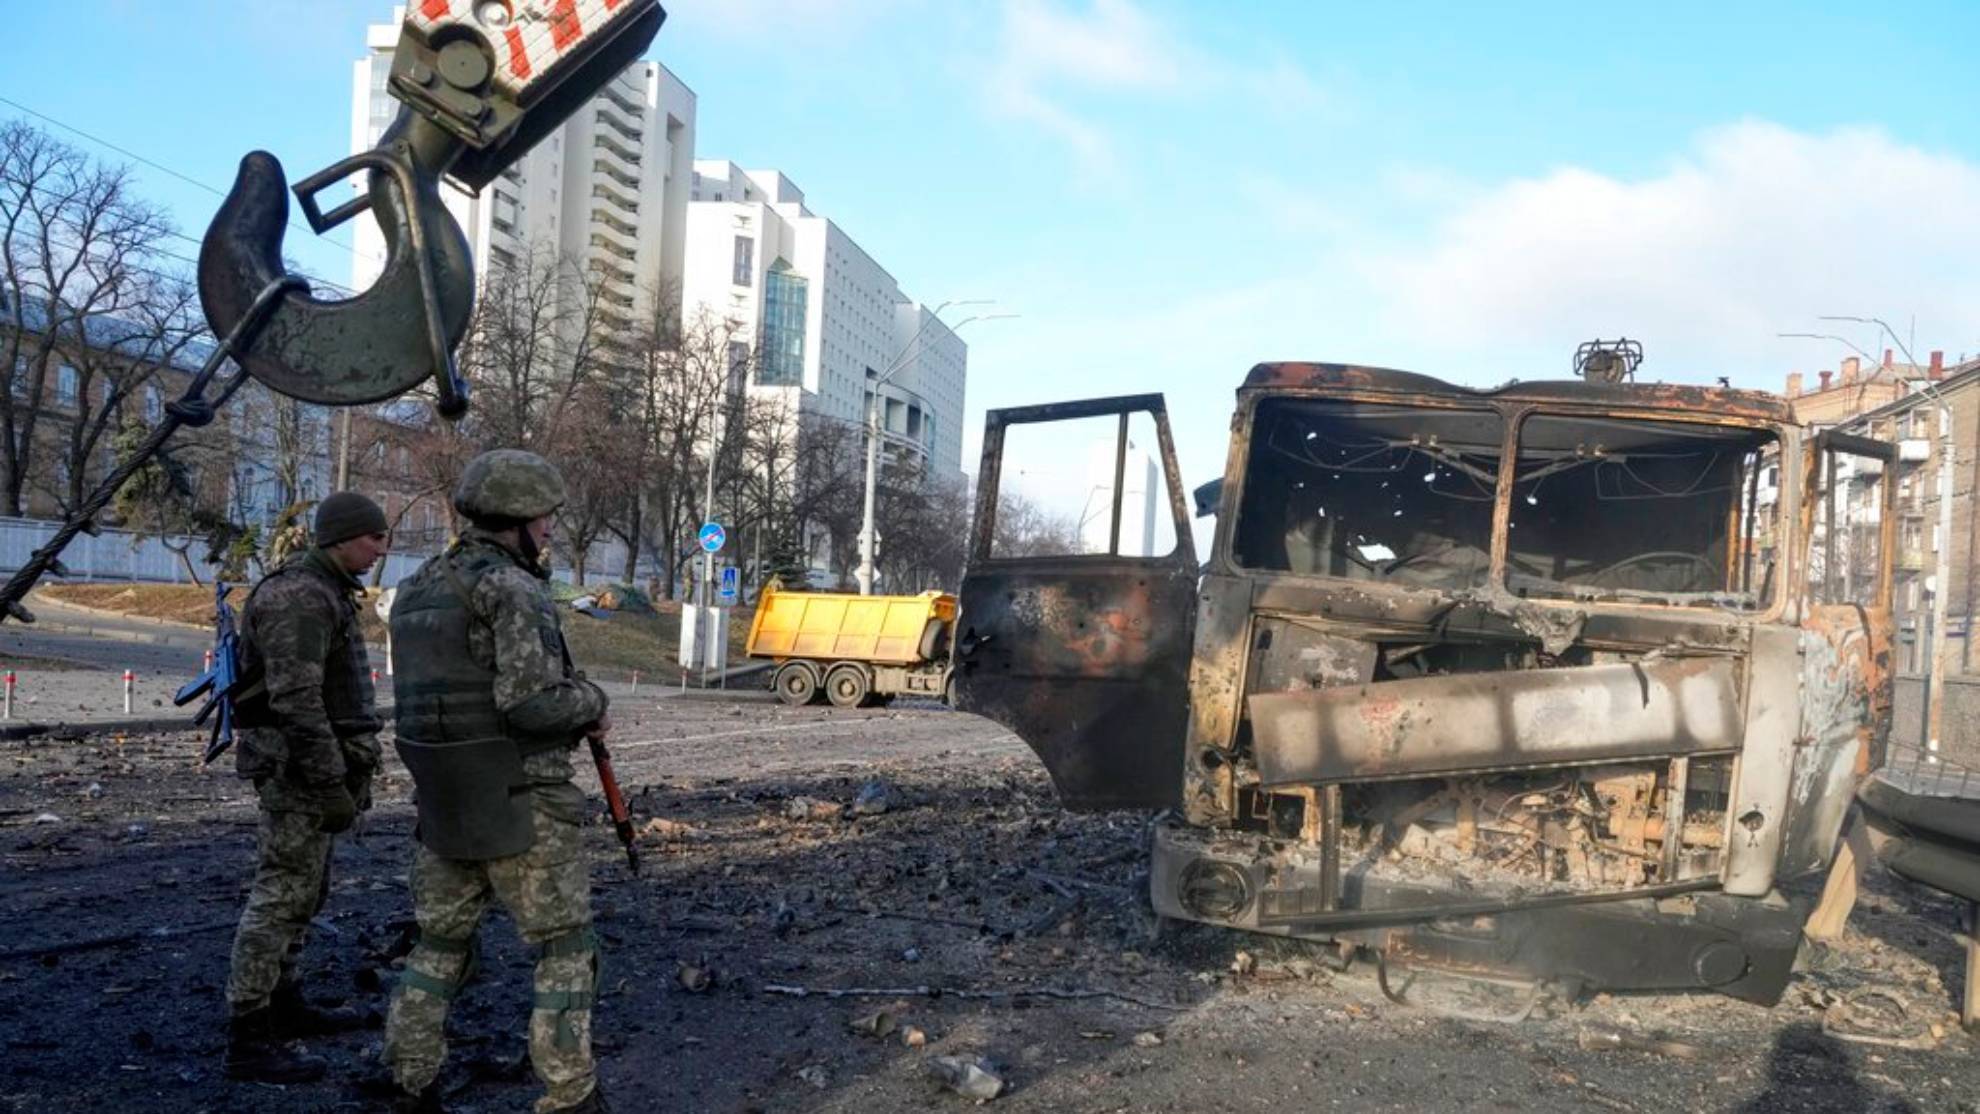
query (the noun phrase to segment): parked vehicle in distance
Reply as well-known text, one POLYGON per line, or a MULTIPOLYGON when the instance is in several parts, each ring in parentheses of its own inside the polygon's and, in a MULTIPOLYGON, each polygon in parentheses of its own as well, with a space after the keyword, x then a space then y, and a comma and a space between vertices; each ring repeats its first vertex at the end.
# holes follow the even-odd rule
POLYGON ((947 700, 950 671, 948 659, 957 603, 955 595, 932 591, 906 597, 787 591, 774 582, 764 588, 751 624, 746 650, 749 656, 777 661, 770 686, 787 705, 799 706, 825 699, 837 707, 854 707, 885 702, 904 694, 947 700))
POLYGON ((1891 704, 1892 444, 1803 428, 1785 400, 1763 392, 1604 380, 1520 383, 1479 391, 1409 372, 1318 363, 1259 364, 1239 390, 1209 559, 1199 565, 1162 395, 1154 394, 990 411, 955 646, 955 706, 1007 725, 1039 754, 1068 808, 1166 810, 1152 837, 1151 900, 1160 915, 1374 951, 1384 964, 1518 977, 1565 992, 1711 990, 1769 1005, 1782 995, 1813 900, 1789 884, 1827 869, 1857 786, 1884 754, 1891 704), (997 521, 1001 510, 1039 498, 1056 459, 1087 474, 1054 477, 1078 525, 1052 553, 997 521))

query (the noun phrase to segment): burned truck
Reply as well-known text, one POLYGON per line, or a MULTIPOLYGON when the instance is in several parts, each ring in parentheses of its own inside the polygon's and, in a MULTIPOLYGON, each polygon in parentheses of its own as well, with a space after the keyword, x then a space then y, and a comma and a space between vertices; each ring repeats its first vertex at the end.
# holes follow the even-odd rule
POLYGON ((1769 1005, 1781 996, 1812 902, 1860 779, 1882 756, 1890 711, 1891 445, 1802 429, 1779 397, 1725 388, 1568 380, 1472 390, 1411 372, 1316 363, 1257 365, 1239 389, 1224 479, 1210 487, 1215 541, 1199 561, 1162 395, 1143 395, 990 411, 954 651, 959 706, 1007 725, 1038 753, 1068 808, 1155 810, 1150 896, 1161 916, 1372 951, 1384 964, 1517 979, 1557 991, 1706 989, 1769 1005), (1038 465, 1024 446, 1063 456, 1082 441, 1068 426, 1100 431, 1113 478, 1093 482, 1076 531, 1053 547, 1009 530, 1011 479, 1038 465))

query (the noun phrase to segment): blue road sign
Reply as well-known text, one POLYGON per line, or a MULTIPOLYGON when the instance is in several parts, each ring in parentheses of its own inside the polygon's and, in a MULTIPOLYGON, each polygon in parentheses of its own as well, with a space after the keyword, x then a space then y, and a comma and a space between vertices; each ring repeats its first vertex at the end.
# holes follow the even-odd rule
POLYGON ((720 551, 725 544, 726 536, 724 529, 719 523, 709 522, 702 525, 698 533, 699 542, 704 551, 712 554, 720 551))
POLYGON ((721 571, 721 578, 719 590, 720 601, 724 604, 734 604, 737 600, 739 588, 739 569, 734 566, 726 566, 721 571))

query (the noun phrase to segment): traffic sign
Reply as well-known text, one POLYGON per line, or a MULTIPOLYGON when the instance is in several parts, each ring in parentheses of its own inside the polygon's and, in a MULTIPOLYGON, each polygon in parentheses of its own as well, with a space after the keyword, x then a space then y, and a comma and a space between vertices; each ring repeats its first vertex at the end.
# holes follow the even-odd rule
POLYGON ((722 568, 720 584, 718 595, 721 603, 732 606, 737 600, 739 589, 739 569, 732 565, 722 568))
POLYGON ((717 522, 709 522, 702 525, 698 533, 698 540, 705 552, 712 554, 718 552, 724 547, 726 539, 725 529, 717 522))

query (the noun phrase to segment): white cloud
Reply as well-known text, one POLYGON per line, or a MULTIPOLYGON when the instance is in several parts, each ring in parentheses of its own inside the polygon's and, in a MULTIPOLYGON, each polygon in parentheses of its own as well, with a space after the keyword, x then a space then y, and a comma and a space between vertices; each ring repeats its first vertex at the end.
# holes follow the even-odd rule
MULTIPOLYGON (((1578 342, 1625 333, 1646 343, 1645 379, 1706 383, 1723 374, 1737 385, 1779 390, 1786 372, 1835 366, 1841 347, 1776 337, 1783 331, 1840 331, 1814 319, 1823 313, 1880 316, 1901 328, 1916 314, 1919 349, 1946 348, 1948 360, 1980 346, 1980 163, 1920 149, 1868 128, 1809 134, 1758 121, 1708 130, 1663 169, 1631 178, 1577 166, 1499 183, 1466 182, 1420 169, 1394 172, 1423 184, 1414 200, 1432 214, 1424 234, 1376 241, 1328 199, 1262 173, 1237 182, 1247 202, 1292 229, 1285 256, 1174 271, 1171 297, 1105 300, 1063 276, 1040 274, 1008 284, 1025 319, 971 337, 971 408, 1160 389, 1167 394, 1188 481, 1199 482, 1220 469, 1233 390, 1254 362, 1319 359, 1406 368, 1473 386, 1566 376, 1578 342)), ((1864 348, 1884 347, 1866 329, 1855 332, 1864 348)))
POLYGON ((1279 113, 1309 114, 1330 104, 1319 83, 1283 53, 1268 53, 1261 62, 1214 57, 1184 43, 1183 36, 1131 0, 1096 0, 1082 9, 1050 0, 1004 0, 1001 47, 984 73, 984 96, 992 114, 1033 125, 1073 149, 1078 169, 1095 178, 1112 174, 1118 157, 1116 137, 1094 119, 1093 99, 1240 97, 1247 112, 1261 107, 1279 113))
POLYGON ((1004 7, 1004 71, 1029 81, 1062 80, 1073 84, 1125 90, 1166 89, 1176 84, 1183 71, 1183 54, 1166 29, 1128 0, 1096 0, 1088 12, 1074 13, 1045 0, 1008 0, 1004 7))
POLYGON ((1523 375, 1558 371, 1575 339, 1624 332, 1644 339, 1650 356, 1644 372, 1692 380, 1726 374, 1747 385, 1778 387, 1785 360, 1819 363, 1835 354, 1780 341, 1776 333, 1809 329, 1817 315, 1835 313, 1918 319, 1931 335, 1963 336, 1980 330, 1973 317, 1980 295, 1980 165, 1898 143, 1881 131, 1851 128, 1813 136, 1763 122, 1745 122, 1705 132, 1688 153, 1654 175, 1630 180, 1575 166, 1499 185, 1455 205, 1421 246, 1367 250, 1359 260, 1388 326, 1431 350, 1493 354, 1556 352, 1558 359, 1523 375))

